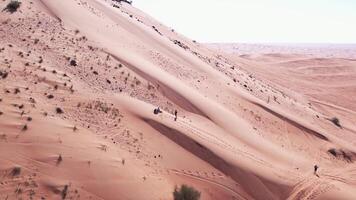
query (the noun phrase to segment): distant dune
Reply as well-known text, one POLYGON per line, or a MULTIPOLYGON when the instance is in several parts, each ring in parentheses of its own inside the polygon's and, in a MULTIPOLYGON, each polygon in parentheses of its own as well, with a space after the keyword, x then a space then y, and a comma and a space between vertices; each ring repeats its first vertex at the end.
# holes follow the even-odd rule
MULTIPOLYGON (((274 48, 261 45, 209 45, 198 43, 183 36, 127 3, 107 0, 32 0, 22 2, 17 11, 11 12, 6 8, 0 14, 0 199, 173 199, 173 190, 184 184, 194 188, 201 193, 201 199, 356 199, 356 108, 355 104, 356 86, 356 71, 355 48, 347 46, 327 48, 293 47, 274 48)), ((10 1, 0 1, 0 8, 4 9, 10 1)))
POLYGON ((216 43, 212 43, 207 45, 213 48, 223 50, 228 53, 239 54, 237 55, 264 54, 280 54, 278 53, 287 54, 300 54, 305 56, 325 58, 343 58, 356 59, 356 44, 332 44, 314 43, 316 44, 308 43, 292 44, 284 43, 267 43, 263 44, 243 43, 220 44, 216 43))

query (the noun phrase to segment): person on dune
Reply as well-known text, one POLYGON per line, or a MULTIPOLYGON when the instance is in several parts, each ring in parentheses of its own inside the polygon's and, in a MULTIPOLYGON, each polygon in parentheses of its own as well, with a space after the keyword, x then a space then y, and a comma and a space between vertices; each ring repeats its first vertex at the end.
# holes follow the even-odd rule
POLYGON ((318 178, 319 176, 317 173, 318 167, 319 169, 318 165, 314 165, 314 176, 315 174, 318 178))
POLYGON ((177 110, 175 110, 174 114, 175 116, 174 121, 177 121, 177 110))
POLYGON ((160 113, 162 113, 162 112, 159 107, 154 109, 154 114, 156 115, 160 113))

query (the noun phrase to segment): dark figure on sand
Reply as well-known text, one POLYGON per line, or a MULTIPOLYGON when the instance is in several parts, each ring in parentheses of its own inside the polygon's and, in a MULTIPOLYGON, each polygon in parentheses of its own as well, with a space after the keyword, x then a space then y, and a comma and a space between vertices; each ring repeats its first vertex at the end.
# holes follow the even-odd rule
POLYGON ((317 171, 319 167, 316 165, 314 165, 314 176, 315 174, 318 178, 319 176, 319 174, 318 176, 317 171))
POLYGON ((174 114, 175 116, 174 121, 177 121, 177 110, 175 110, 174 114))
POLYGON ((160 113, 162 113, 162 112, 159 107, 154 109, 154 114, 156 115, 160 113))

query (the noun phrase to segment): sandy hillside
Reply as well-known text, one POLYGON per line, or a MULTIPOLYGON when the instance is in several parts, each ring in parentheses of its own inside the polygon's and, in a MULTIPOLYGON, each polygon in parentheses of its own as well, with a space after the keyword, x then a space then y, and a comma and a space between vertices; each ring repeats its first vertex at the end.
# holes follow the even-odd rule
MULTIPOLYGON (((355 60, 348 58, 333 58, 305 57, 299 54, 242 56, 229 52, 213 49, 184 37, 128 4, 102 0, 25 0, 14 14, 3 9, 0 16, 0 199, 173 199, 174 188, 183 184, 189 185, 201 192, 201 199, 356 199, 356 110, 353 98, 355 94, 355 60), (314 164, 320 167, 314 175, 314 164), (157 106, 162 112, 154 115, 157 106)), ((9 0, 0 2, 0 9, 5 8, 9 0)))

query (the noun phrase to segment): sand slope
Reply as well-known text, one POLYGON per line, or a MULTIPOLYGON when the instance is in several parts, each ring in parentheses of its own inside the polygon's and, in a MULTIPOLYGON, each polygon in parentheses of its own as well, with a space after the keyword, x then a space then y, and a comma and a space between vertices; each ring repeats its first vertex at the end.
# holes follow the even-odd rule
MULTIPOLYGON (((125 3, 119 4, 102 0, 84 0, 62 1, 34 0, 23 3, 16 13, 1 12, 0 44, 0 199, 172 199, 173 188, 182 184, 191 185, 202 193, 202 199, 356 199, 356 168, 355 111, 347 99, 354 90, 351 80, 346 90, 334 90, 345 96, 342 105, 329 101, 320 93, 305 89, 303 84, 321 85, 315 78, 309 79, 301 74, 308 69, 321 81, 325 81, 325 73, 334 80, 333 87, 344 87, 345 83, 332 74, 336 64, 341 66, 342 76, 353 77, 353 61, 330 58, 323 65, 331 66, 325 69, 320 66, 309 68, 304 63, 325 62, 314 58, 300 58, 295 55, 281 56, 276 54, 266 55, 262 60, 257 57, 242 57, 208 48, 178 34, 141 11, 125 3), (339 118, 342 129, 328 120, 335 116, 339 118), (320 165, 318 177, 313 174, 314 164, 320 165), (152 110, 161 107, 162 113, 155 115, 152 110), (178 119, 174 120, 174 110, 178 111, 178 119), (266 70, 265 66, 273 66, 273 70, 266 70)), ((0 6, 5 7, 7 2, 1 2, 0 6)))

